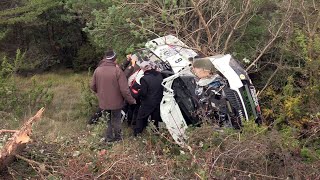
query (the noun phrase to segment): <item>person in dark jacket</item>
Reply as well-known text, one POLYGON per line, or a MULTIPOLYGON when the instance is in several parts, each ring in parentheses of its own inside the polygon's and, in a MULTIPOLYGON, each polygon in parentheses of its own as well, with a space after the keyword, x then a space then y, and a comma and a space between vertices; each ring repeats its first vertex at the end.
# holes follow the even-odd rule
POLYGON ((110 118, 107 124, 108 126, 106 132, 106 141, 116 141, 122 139, 121 134, 121 110, 125 104, 124 99, 130 104, 135 104, 136 100, 132 97, 128 85, 127 80, 123 71, 118 67, 117 67, 115 62, 116 58, 116 53, 112 50, 106 52, 104 58, 94 72, 90 87, 96 94, 98 98, 99 105, 99 109, 101 113, 108 112, 110 118))
POLYGON ((140 83, 141 85, 138 95, 139 93, 140 101, 141 105, 139 109, 136 121, 136 125, 134 129, 134 134, 136 137, 139 133, 143 133, 142 132, 147 125, 148 121, 148 118, 151 114, 151 120, 154 120, 155 124, 155 125, 158 129, 158 124, 161 120, 160 113, 160 103, 162 99, 163 95, 163 88, 162 83, 161 85, 163 79, 161 73, 157 71, 154 63, 150 61, 145 61, 140 64, 140 68, 144 71, 144 76, 140 79, 140 83))

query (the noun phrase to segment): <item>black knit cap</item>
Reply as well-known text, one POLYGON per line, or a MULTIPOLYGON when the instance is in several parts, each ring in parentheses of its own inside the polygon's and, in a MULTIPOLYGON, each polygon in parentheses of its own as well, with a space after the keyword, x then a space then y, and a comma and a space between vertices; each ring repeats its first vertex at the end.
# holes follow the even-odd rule
POLYGON ((107 51, 106 51, 105 55, 105 59, 113 61, 117 60, 116 59, 116 54, 113 50, 109 50, 107 51))

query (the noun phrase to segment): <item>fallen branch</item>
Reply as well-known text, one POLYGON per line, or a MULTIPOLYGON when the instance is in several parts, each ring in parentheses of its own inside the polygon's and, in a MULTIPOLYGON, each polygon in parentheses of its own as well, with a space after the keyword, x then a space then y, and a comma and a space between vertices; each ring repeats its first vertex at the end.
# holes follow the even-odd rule
POLYGON ((95 180, 100 178, 101 176, 105 174, 112 169, 113 166, 119 162, 129 159, 127 158, 123 158, 125 159, 120 159, 116 161, 110 166, 109 167, 109 168, 99 175, 93 179, 95 179, 95 180))
POLYGON ((214 166, 214 168, 222 169, 223 170, 227 170, 231 172, 233 171, 242 173, 249 174, 249 178, 250 176, 251 175, 258 176, 260 177, 274 179, 278 179, 285 180, 285 178, 284 178, 273 176, 266 175, 252 172, 248 171, 244 171, 242 170, 229 168, 217 166, 214 166))
POLYGON ((41 169, 39 170, 44 171, 48 172, 46 169, 46 165, 42 163, 29 159, 26 158, 20 155, 16 154, 15 157, 24 161, 31 165, 36 165, 41 169))
POLYGON ((0 129, 0 134, 5 133, 15 133, 19 131, 17 130, 10 130, 2 129, 1 131, 0 129))
POLYGON ((44 110, 44 108, 41 108, 36 114, 36 115, 32 117, 24 123, 20 130, 15 131, 15 132, 11 130, 1 130, 1 132, 14 132, 13 136, 9 139, 3 148, 0 153, 0 171, 6 168, 15 158, 18 154, 22 152, 26 145, 30 140, 30 136, 32 132, 32 127, 33 123, 39 121, 44 110))

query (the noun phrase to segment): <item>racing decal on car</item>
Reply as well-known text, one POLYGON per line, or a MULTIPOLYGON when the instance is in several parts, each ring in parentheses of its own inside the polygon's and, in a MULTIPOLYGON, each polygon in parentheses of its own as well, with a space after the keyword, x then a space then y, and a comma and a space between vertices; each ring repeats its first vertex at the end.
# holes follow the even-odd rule
POLYGON ((241 121, 245 120, 245 118, 243 114, 243 112, 240 108, 238 111, 239 116, 241 120, 241 121))
POLYGON ((178 63, 182 61, 184 59, 180 58, 176 60, 175 63, 178 63))
POLYGON ((160 52, 160 57, 162 57, 166 59, 166 58, 171 57, 179 53, 173 49, 167 48, 163 48, 165 49, 161 49, 160 52))
POLYGON ((259 106, 258 99, 256 95, 256 91, 254 87, 252 86, 250 86, 250 89, 253 100, 256 106, 259 106))

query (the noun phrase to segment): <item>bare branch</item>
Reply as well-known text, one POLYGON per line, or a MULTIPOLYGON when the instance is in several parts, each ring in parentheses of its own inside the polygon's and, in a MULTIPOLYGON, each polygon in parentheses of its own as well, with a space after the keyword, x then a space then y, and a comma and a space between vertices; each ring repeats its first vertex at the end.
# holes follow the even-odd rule
POLYGON ((249 71, 260 59, 264 54, 266 51, 273 43, 278 37, 283 27, 286 22, 291 16, 291 11, 290 13, 292 2, 292 0, 290 0, 289 3, 289 5, 285 15, 279 27, 276 32, 273 36, 273 37, 263 49, 258 56, 246 69, 246 71, 249 71))
POLYGON ((125 159, 120 159, 116 161, 110 166, 109 167, 108 169, 93 179, 98 179, 103 175, 107 173, 107 172, 111 170, 114 165, 121 161, 123 161, 129 158, 123 158, 125 159))
POLYGON ((202 25, 203 25, 207 35, 208 42, 209 46, 212 42, 212 37, 211 32, 206 21, 205 20, 201 10, 200 10, 198 5, 196 4, 194 0, 191 0, 192 5, 194 6, 195 10, 197 13, 200 21, 202 25))
POLYGON ((247 2, 245 6, 245 8, 241 15, 233 27, 230 33, 229 34, 224 46, 223 52, 225 53, 227 50, 229 42, 234 32, 238 27, 240 23, 245 16, 248 12, 249 10, 249 6, 251 2, 251 0, 247 0, 247 2))
POLYGON ((276 68, 276 69, 272 74, 267 81, 267 82, 263 88, 262 89, 262 90, 257 93, 257 96, 260 96, 264 90, 268 87, 271 81, 278 71, 279 69, 279 67, 276 68))
POLYGON ((285 178, 283 178, 272 176, 262 174, 246 171, 245 171, 237 169, 229 168, 218 166, 214 166, 214 168, 216 168, 230 171, 230 172, 234 171, 243 173, 248 174, 249 174, 261 177, 273 179, 278 179, 285 180, 285 178))

